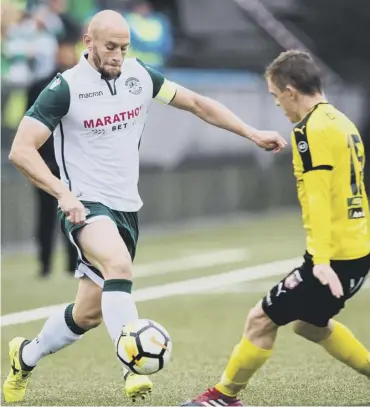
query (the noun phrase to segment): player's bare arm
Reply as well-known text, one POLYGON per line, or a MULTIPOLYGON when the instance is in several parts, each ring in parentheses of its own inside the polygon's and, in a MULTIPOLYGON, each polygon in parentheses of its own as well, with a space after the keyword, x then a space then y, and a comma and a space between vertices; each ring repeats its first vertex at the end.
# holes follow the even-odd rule
POLYGON ((11 148, 9 159, 33 184, 42 189, 59 200, 59 203, 63 212, 68 213, 69 219, 72 223, 80 223, 85 221, 85 208, 80 202, 58 178, 54 176, 38 152, 38 150, 46 141, 49 137, 51 132, 47 127, 40 123, 25 116, 20 124, 11 148))
POLYGON ((279 133, 274 131, 261 131, 247 125, 238 117, 226 107, 213 99, 200 95, 183 87, 179 86, 175 96, 170 105, 183 110, 189 111, 201 119, 210 124, 232 132, 238 135, 249 139, 255 143, 259 147, 277 152, 282 151, 288 144, 279 133))

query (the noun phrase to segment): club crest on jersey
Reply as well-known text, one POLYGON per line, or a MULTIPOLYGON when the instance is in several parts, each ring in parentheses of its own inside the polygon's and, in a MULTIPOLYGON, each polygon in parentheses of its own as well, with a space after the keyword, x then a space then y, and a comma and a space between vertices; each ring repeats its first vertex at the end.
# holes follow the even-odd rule
POLYGON ((130 93, 136 95, 140 94, 142 90, 142 86, 141 88, 140 83, 139 79, 138 79, 134 77, 129 77, 125 82, 125 86, 128 87, 130 93))

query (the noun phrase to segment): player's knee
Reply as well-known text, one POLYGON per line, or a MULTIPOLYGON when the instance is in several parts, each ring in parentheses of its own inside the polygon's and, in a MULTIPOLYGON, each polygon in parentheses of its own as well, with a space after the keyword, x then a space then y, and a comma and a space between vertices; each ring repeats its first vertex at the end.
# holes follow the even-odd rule
POLYGON ((326 327, 317 327, 313 325, 303 321, 295 321, 293 324, 293 331, 298 335, 310 341, 315 342, 319 342, 327 338, 330 334, 330 329, 326 327))
POLYGON ((262 303, 260 301, 249 313, 246 321, 245 328, 245 333, 247 337, 251 340, 258 338, 267 334, 268 334, 277 329, 277 327, 264 311, 262 307, 262 303))
POLYGON ((131 260, 125 257, 118 257, 118 256, 110 259, 102 264, 102 269, 103 267, 102 273, 105 279, 123 279, 132 280, 132 264, 131 260))

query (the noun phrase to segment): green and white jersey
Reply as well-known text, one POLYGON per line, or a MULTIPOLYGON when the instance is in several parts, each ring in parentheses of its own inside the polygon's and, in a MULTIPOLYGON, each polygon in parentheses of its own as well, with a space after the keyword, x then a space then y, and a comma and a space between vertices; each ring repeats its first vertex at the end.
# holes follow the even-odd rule
POLYGON ((48 127, 53 134, 56 160, 59 166, 62 180, 80 200, 100 202, 114 210, 129 212, 138 211, 142 205, 137 186, 139 175, 139 148, 149 106, 153 98, 168 104, 176 95, 176 85, 164 78, 161 74, 134 58, 126 58, 122 66, 122 73, 118 78, 108 81, 88 63, 85 53, 76 66, 62 74, 58 74, 54 79, 43 91, 26 115, 48 127))

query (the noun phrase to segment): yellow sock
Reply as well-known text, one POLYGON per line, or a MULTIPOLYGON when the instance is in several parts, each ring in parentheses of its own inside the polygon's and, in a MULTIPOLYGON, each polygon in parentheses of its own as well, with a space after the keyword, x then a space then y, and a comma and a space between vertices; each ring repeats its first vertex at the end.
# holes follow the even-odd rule
POLYGON ((244 388, 254 373, 265 363, 272 353, 272 349, 262 349, 252 343, 244 336, 243 336, 239 344, 235 346, 226 368, 219 383, 215 386, 217 390, 228 396, 232 397, 236 396, 238 392, 244 388))
POLYGON ((330 336, 326 339, 318 343, 332 356, 360 373, 370 377, 370 352, 359 342, 348 328, 336 321, 332 320, 334 327, 330 336))

